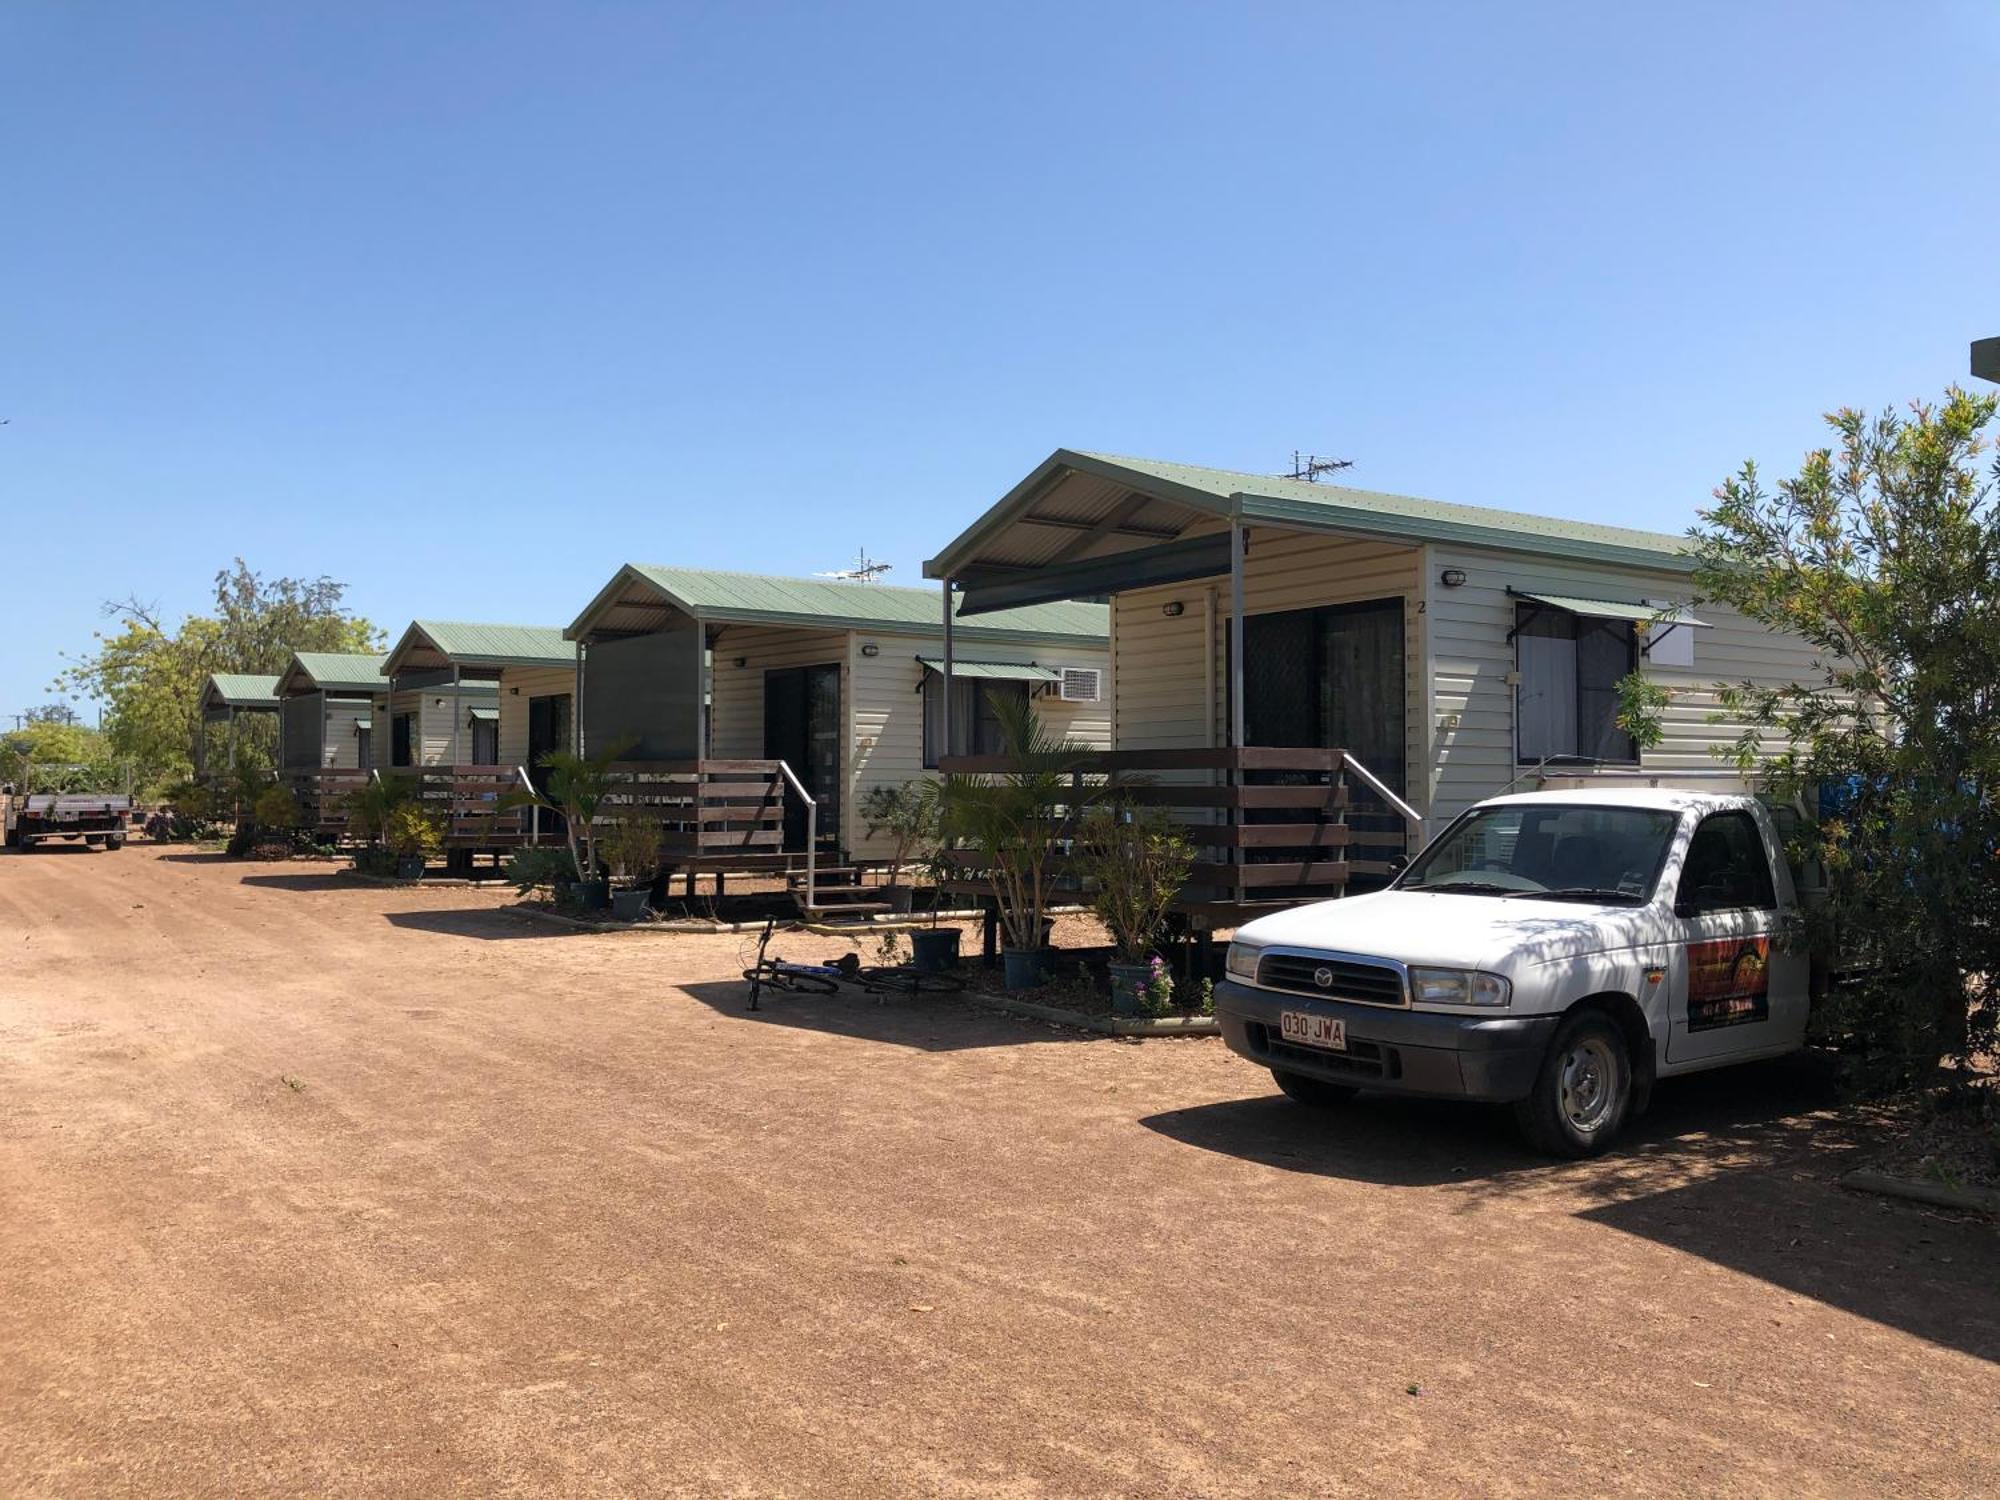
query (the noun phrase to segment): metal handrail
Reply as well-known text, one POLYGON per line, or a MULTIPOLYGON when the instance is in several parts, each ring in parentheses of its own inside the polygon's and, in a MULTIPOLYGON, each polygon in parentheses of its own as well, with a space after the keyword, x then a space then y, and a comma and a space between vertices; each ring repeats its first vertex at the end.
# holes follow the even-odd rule
POLYGON ((809 913, 816 904, 817 799, 807 790, 785 760, 779 759, 776 763, 780 772, 790 787, 804 802, 807 813, 807 823, 805 907, 809 913))
POLYGON ((1420 851, 1425 842, 1425 818, 1411 805, 1395 793, 1373 773, 1350 755, 1342 752, 1343 769, 1351 772, 1404 819, 1406 823, 1417 834, 1417 847, 1420 851))
MULTIPOLYGON (((540 802, 537 800, 528 802, 531 814, 531 831, 530 844, 540 846, 540 802)), ((539 791, 534 786, 525 767, 517 765, 514 769, 523 788, 531 798, 539 798, 539 791)))

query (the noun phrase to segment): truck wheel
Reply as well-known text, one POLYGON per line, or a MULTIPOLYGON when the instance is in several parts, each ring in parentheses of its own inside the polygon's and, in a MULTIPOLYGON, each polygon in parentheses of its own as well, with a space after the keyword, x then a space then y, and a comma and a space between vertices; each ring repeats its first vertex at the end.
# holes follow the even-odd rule
POLYGON ((1272 1072, 1274 1079, 1286 1096, 1301 1104, 1321 1108, 1335 1107, 1351 1101, 1359 1091, 1354 1086, 1332 1083, 1300 1074, 1273 1068, 1272 1072))
POLYGON ((1549 1154, 1571 1158, 1595 1156, 1606 1149, 1627 1118, 1632 1102, 1632 1068, 1624 1036, 1615 1023, 1599 1012, 1585 1011, 1572 1017, 1556 1030, 1529 1095, 1515 1106, 1517 1122, 1531 1144, 1549 1154))
POLYGON ((106 840, 106 848, 110 850, 118 850, 124 848, 126 841, 126 836, 121 833, 115 833, 108 836, 106 840))

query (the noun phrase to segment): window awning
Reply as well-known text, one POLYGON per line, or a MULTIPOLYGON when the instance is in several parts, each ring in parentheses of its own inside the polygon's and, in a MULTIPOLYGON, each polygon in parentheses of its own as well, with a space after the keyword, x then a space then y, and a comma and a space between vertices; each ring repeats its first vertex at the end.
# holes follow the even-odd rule
POLYGON ((1584 617, 1654 625, 1662 628, 1677 625, 1710 629, 1710 623, 1694 617, 1686 606, 1614 600, 1509 589, 1514 596, 1584 617))
MULTIPOLYGON (((1062 676, 1058 671, 1031 663, 1015 663, 954 659, 951 670, 954 678, 977 678, 1042 683, 1058 682, 1062 676)), ((916 658, 926 670, 943 675, 945 664, 943 658, 920 656, 916 658)))
POLYGON ((353 722, 355 730, 359 732, 372 731, 372 719, 368 716, 358 716, 353 722))
POLYGON ((497 722, 499 715, 499 709, 491 707, 473 707, 468 710, 468 720, 475 722, 497 722))

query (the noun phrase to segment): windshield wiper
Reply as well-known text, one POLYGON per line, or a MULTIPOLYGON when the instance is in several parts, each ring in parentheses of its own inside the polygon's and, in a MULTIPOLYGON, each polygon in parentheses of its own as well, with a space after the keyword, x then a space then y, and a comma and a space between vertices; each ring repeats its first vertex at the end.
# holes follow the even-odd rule
POLYGON ((1437 883, 1422 883, 1405 885, 1400 889, 1417 891, 1480 894, 1504 896, 1522 894, 1518 889, 1489 882, 1465 881, 1445 881, 1437 883))
POLYGON ((1565 887, 1518 893, 1530 899, 1592 901, 1610 904, 1636 904, 1644 898, 1632 892, 1606 888, 1582 887, 1565 887))

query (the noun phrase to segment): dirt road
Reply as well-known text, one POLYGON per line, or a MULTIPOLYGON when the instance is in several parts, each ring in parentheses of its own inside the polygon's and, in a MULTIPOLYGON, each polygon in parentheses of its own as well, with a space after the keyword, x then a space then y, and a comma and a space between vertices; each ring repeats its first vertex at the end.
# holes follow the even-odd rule
POLYGON ((1214 1041, 1091 1041, 949 1003, 779 1000, 755 1017, 741 1010, 739 940, 559 934, 505 913, 487 892, 358 888, 322 865, 251 866, 141 848, 0 858, 0 1496, 1727 1494, 1975 1495, 1994 1481, 2000 1372, 2000 1260, 1992 1228, 1842 1193, 1848 1134, 1811 1069, 1775 1067, 1668 1087, 1625 1157, 1554 1167, 1525 1155, 1498 1114, 1367 1101, 1338 1117, 1293 1107, 1214 1041))

